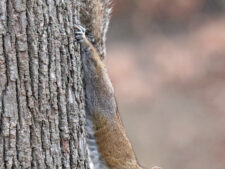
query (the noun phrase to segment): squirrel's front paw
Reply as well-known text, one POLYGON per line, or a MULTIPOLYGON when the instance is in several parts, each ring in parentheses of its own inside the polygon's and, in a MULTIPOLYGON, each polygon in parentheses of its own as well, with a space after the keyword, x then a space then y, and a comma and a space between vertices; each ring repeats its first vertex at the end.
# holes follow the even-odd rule
POLYGON ((75 27, 77 30, 75 32, 75 37, 78 42, 83 42, 85 38, 85 33, 86 29, 80 25, 75 25, 75 27))

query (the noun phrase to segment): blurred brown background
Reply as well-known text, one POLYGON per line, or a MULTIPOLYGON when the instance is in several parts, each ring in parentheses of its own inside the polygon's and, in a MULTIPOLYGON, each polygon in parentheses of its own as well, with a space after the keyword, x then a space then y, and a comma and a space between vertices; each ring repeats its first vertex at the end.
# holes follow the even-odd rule
POLYGON ((112 20, 108 34, 107 47, 108 54, 106 61, 116 92, 123 121, 129 137, 133 145, 139 161, 144 166, 150 168, 155 165, 159 165, 164 169, 225 169, 225 0, 139 0, 113 0, 114 7, 112 20))

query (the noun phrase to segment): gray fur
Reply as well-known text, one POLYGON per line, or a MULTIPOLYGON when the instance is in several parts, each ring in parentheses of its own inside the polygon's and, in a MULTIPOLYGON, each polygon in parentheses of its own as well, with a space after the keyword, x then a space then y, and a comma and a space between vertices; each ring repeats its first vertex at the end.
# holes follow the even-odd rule
POLYGON ((111 14, 112 8, 110 7, 111 3, 111 0, 102 0, 104 5, 103 9, 104 8, 105 9, 104 12, 103 30, 102 33, 102 53, 99 54, 104 56, 102 57, 106 56, 106 48, 105 44, 106 40, 106 36, 108 29, 111 16, 111 14))
POLYGON ((76 39, 81 43, 81 53, 83 69, 84 74, 85 92, 85 98, 86 120, 86 124, 87 140, 89 153, 90 165, 91 169, 109 169, 106 165, 99 152, 97 143, 94 135, 93 124, 93 117, 98 113, 99 113, 109 119, 109 120, 115 117, 116 109, 116 101, 114 95, 114 90, 105 68, 104 67, 101 60, 95 57, 99 57, 95 50, 91 44, 85 41, 85 29, 80 26, 75 26, 78 30, 75 34, 76 39))
POLYGON ((81 54, 84 73, 85 93, 86 123, 87 140, 89 153, 90 165, 90 169, 108 169, 98 150, 98 146, 94 134, 93 125, 93 121, 92 119, 95 113, 101 113, 107 118, 111 118, 111 116, 115 115, 116 109, 116 103, 114 95, 114 90, 110 80, 104 67, 102 67, 101 71, 97 70, 97 61, 93 58, 93 54, 97 54, 96 51, 98 52, 99 57, 104 58, 106 54, 106 46, 105 48, 106 35, 110 19, 111 10, 110 5, 111 4, 110 0, 81 0, 81 7, 80 11, 81 17, 81 24, 85 25, 85 29, 79 26, 77 28, 79 31, 75 33, 77 41, 81 43, 81 54), (87 37, 92 44, 88 45, 84 43, 85 33, 87 29, 87 37), (97 8, 99 11, 98 3, 102 4, 100 11, 96 13, 97 8), (94 52, 90 45, 93 45, 96 50, 94 52), (98 19, 102 19, 99 24, 98 19), (97 13, 100 16, 96 16, 97 13), (91 37, 94 35, 96 37, 91 37))
POLYGON ((92 116, 96 113, 102 113, 104 116, 109 118, 115 115, 116 111, 116 101, 114 95, 114 90, 111 82, 106 72, 106 69, 103 67, 99 74, 97 74, 98 71, 96 67, 96 60, 93 59, 92 53, 90 48, 83 48, 82 55, 82 59, 84 71, 85 92, 86 106, 86 112, 92 116))
POLYGON ((87 38, 91 41, 93 45, 97 50, 102 60, 106 55, 106 45, 105 47, 106 36, 110 19, 111 17, 111 0, 81 0, 81 13, 80 11, 81 17, 81 24, 84 25, 87 30, 86 35, 87 33, 87 38), (99 12, 95 12, 97 3, 101 3, 103 5, 102 6, 99 12), (96 37, 93 32, 97 32, 95 31, 98 30, 99 35, 96 37), (99 18, 101 18, 101 23, 97 24, 99 18), (95 15, 98 14, 98 16, 95 15))
POLYGON ((90 169, 108 169, 108 168, 105 163, 101 158, 99 153, 97 144, 94 134, 93 128, 93 124, 92 120, 87 118, 86 123, 87 140, 88 145, 88 149, 90 165, 90 169))

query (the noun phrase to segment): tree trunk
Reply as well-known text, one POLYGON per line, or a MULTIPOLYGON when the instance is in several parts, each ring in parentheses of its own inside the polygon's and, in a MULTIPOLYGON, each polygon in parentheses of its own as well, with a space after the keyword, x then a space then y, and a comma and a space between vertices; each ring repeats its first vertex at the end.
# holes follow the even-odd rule
POLYGON ((79 0, 0 0, 0 169, 7 168, 22 169, 27 168, 37 169, 51 168, 69 168, 78 169, 88 168, 87 151, 84 128, 85 120, 84 97, 83 87, 81 75, 81 64, 79 46, 75 43, 74 34, 74 24, 79 22, 79 0))

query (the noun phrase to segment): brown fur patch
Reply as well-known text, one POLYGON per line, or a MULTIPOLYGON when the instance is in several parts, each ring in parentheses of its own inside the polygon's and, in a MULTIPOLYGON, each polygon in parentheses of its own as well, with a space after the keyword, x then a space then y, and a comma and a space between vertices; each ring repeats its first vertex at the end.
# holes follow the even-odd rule
POLYGON ((107 120, 107 117, 103 117, 103 116, 99 114, 95 116, 94 120, 95 130, 95 134, 97 141, 98 147, 102 157, 106 162, 110 169, 141 169, 141 168, 138 164, 134 153, 131 145, 125 133, 124 127, 123 127, 118 115, 117 114, 114 120, 107 120))

